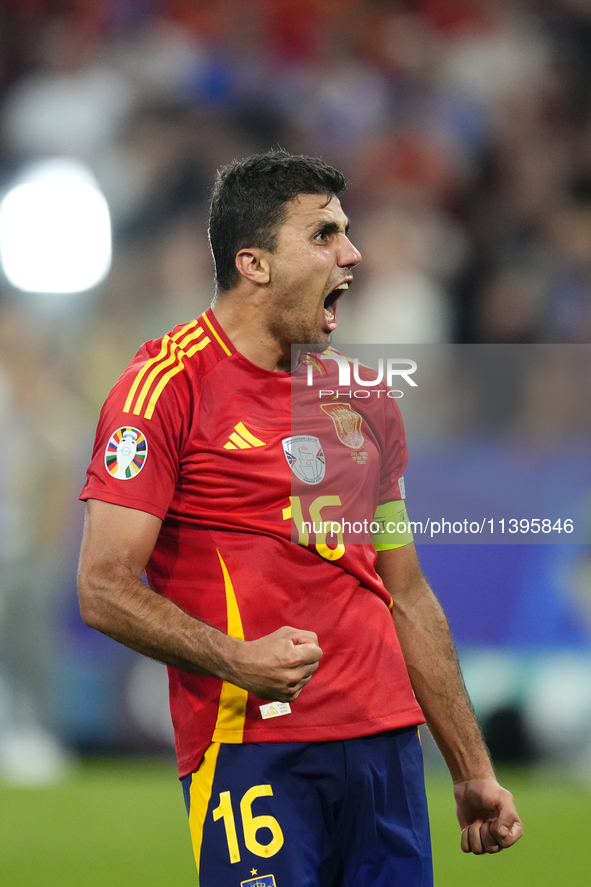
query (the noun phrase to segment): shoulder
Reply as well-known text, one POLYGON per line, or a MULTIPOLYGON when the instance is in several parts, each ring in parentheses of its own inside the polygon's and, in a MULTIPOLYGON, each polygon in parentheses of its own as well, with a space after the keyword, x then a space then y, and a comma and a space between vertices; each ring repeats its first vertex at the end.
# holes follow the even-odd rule
POLYGON ((170 399, 185 401, 195 396, 199 380, 211 370, 219 360, 218 350, 213 347, 201 316, 184 324, 180 324, 162 337, 145 343, 139 350, 114 388, 111 396, 121 399, 123 412, 129 412, 150 420, 160 404, 170 399))

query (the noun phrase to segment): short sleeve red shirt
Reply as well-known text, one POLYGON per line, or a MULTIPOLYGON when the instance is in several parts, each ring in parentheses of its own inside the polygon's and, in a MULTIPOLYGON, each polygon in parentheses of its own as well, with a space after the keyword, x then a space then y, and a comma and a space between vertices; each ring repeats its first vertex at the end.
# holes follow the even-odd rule
POLYGON ((419 723, 424 720, 412 690, 390 613, 391 599, 375 569, 376 553, 366 536, 337 535, 324 522, 370 523, 379 502, 400 498, 399 481, 407 461, 403 426, 397 406, 385 393, 358 401, 319 399, 317 391, 292 410, 292 374, 269 372, 252 364, 232 346, 210 308, 201 317, 142 347, 110 394, 100 414, 92 461, 81 496, 151 513, 164 521, 146 572, 151 587, 189 613, 236 637, 251 641, 286 625, 316 632, 324 655, 311 681, 292 704, 274 706, 229 683, 169 668, 171 708, 180 776, 196 770, 209 742, 317 741, 348 738, 419 723))

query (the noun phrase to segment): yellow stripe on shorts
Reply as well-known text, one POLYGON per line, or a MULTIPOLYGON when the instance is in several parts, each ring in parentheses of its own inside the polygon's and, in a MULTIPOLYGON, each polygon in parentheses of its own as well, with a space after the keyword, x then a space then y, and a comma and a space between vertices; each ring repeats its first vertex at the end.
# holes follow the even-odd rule
POLYGON ((190 789, 190 803, 189 824, 195 860, 198 873, 200 868, 200 860, 205 820, 210 802, 220 746, 220 742, 211 742, 197 771, 193 774, 190 789))
MULTIPOLYGON (((211 797, 217 761, 221 744, 220 740, 230 743, 242 743, 248 692, 226 681, 222 681, 217 718, 212 740, 197 770, 192 776, 190 791, 190 807, 189 822, 196 865, 199 872, 204 826, 211 797)), ((231 579, 221 553, 217 551, 224 580, 227 609, 227 632, 230 636, 244 640, 244 634, 239 609, 231 579)))

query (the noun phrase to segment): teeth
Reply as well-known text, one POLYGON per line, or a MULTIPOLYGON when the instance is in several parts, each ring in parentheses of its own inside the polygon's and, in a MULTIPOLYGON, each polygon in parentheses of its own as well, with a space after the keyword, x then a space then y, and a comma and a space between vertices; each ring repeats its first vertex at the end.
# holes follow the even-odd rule
POLYGON ((349 284, 346 282, 341 283, 336 289, 340 290, 344 290, 348 289, 349 284))
POLYGON ((335 316, 334 313, 327 309, 325 309, 325 313, 328 320, 330 321, 334 320, 335 316))

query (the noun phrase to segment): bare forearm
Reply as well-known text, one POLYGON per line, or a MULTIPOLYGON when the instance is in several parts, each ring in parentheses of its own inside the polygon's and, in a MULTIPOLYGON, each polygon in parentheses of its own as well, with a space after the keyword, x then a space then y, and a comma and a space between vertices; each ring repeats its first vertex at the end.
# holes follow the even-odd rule
POLYGON ((322 653, 313 632, 283 626, 269 635, 249 641, 234 638, 186 613, 170 601, 157 594, 130 573, 122 563, 116 566, 89 569, 81 568, 79 575, 79 593, 82 616, 86 623, 138 652, 190 673, 212 676, 233 683, 260 698, 291 702, 296 698, 315 672, 322 653))
POLYGON ((445 615, 422 573, 416 555, 414 544, 397 549, 378 553, 377 570, 393 599, 393 617, 413 688, 425 715, 429 728, 443 755, 455 783, 470 778, 488 778, 494 773, 464 686, 455 649, 445 615))
POLYGON ((413 687, 430 729, 444 757, 454 782, 457 815, 462 831, 461 847, 465 852, 494 853, 515 843, 520 837, 523 830, 510 793, 497 783, 489 757, 464 687, 455 649, 445 615, 424 577, 418 562, 414 545, 378 553, 377 570, 393 599, 393 616, 413 687))
POLYGON ((208 675, 233 683, 260 698, 290 702, 297 697, 317 669, 322 654, 315 632, 284 626, 268 635, 248 641, 232 637, 190 615, 143 584, 140 578, 158 539, 161 527, 160 519, 148 513, 93 499, 88 501, 78 576, 78 587, 82 617, 89 625, 143 654, 190 673, 208 675))
POLYGON ((170 601, 156 593, 135 577, 113 570, 111 575, 79 575, 79 593, 82 617, 86 623, 140 653, 191 673, 208 675, 230 680, 233 675, 230 662, 236 645, 240 643, 214 628, 187 614, 170 601))
POLYGON ((393 616, 414 691, 421 706, 431 732, 444 757, 455 782, 471 778, 485 778, 493 775, 492 766, 463 683, 455 649, 443 610, 425 580, 421 577, 422 586, 415 595, 412 607, 394 602, 393 616))

